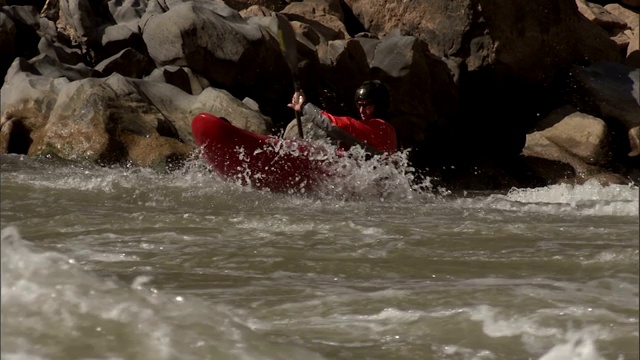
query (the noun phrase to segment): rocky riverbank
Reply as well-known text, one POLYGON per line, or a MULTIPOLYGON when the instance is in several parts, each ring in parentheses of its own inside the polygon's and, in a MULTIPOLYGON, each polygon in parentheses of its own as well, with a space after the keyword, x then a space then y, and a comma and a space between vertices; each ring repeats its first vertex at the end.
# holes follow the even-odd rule
POLYGON ((189 122, 200 111, 223 116, 239 127, 265 134, 282 132, 294 117, 287 105, 293 91, 292 77, 276 38, 276 11, 290 20, 297 35, 301 85, 310 100, 333 113, 355 115, 352 99, 354 89, 365 79, 381 79, 392 92, 392 124, 396 127, 401 148, 411 148, 412 164, 450 189, 490 190, 540 186, 560 182, 583 182, 594 177, 603 183, 640 183, 640 96, 639 1, 589 3, 582 0, 517 0, 506 2, 479 0, 392 1, 378 0, 306 0, 298 3, 269 0, 159 0, 54 0, 30 2, 0 0, 0 73, 5 77, 1 92, 0 152, 59 157, 68 160, 174 169, 195 150, 189 122))

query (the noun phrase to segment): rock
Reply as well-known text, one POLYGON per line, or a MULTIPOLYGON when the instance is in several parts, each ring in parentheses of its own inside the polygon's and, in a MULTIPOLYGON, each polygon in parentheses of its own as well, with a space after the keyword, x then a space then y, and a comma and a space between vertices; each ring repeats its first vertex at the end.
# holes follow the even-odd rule
POLYGON ((271 120, 258 112, 252 110, 226 91, 209 87, 197 96, 191 95, 174 86, 168 84, 149 81, 132 79, 132 82, 141 94, 163 114, 175 127, 181 139, 188 145, 195 146, 191 130, 191 119, 200 112, 206 112, 229 119, 234 125, 250 131, 262 134, 270 134, 271 120))
POLYGON ((59 1, 57 5, 58 9, 58 17, 56 25, 62 35, 69 39, 71 44, 81 46, 84 52, 92 48, 94 44, 99 44, 100 34, 99 35, 100 23, 89 1, 77 0, 69 0, 67 1, 59 1))
POLYGON ((247 23, 237 12, 220 2, 186 2, 170 8, 167 12, 149 17, 143 28, 143 37, 150 55, 158 66, 172 65, 177 66, 187 66, 220 88, 224 88, 240 98, 251 97, 260 104, 262 112, 268 115, 275 113, 274 117, 279 118, 278 114, 286 111, 282 105, 292 95, 286 90, 292 83, 288 68, 275 37, 262 27, 247 23))
POLYGON ((14 33, 13 39, 19 39, 20 41, 13 41, 14 53, 8 53, 9 57, 5 58, 4 52, 2 55, 3 60, 11 64, 15 57, 20 56, 28 59, 38 55, 38 43, 40 39, 38 32, 40 25, 38 18, 38 14, 36 10, 33 6, 22 6, 15 5, 2 7, 2 13, 7 16, 7 23, 8 29, 4 32, 8 35, 14 33), (10 19, 11 23, 8 22, 10 19))
POLYGON ((629 129, 628 134, 628 136, 631 150, 628 154, 629 157, 635 157, 639 155, 640 155, 640 127, 638 126, 629 129))
POLYGON ((630 67, 636 68, 640 68, 640 29, 636 29, 630 37, 629 44, 627 48, 627 52, 626 57, 624 64, 630 67))
POLYGON ((580 176, 584 176, 601 172, 601 171, 598 167, 590 165, 583 161, 580 157, 576 156, 559 145, 548 139, 541 132, 534 132, 526 136, 526 144, 523 150, 522 155, 529 157, 535 157, 554 161, 558 161, 569 165, 573 168, 576 175, 580 176))
POLYGON ((163 82, 175 86, 192 95, 199 95, 203 90, 205 88, 210 86, 209 82, 204 78, 192 72, 190 68, 186 67, 168 66, 154 69, 150 75, 144 78, 146 80, 158 82, 163 82))
MULTIPOLYGON (((615 121, 622 125, 627 131, 640 126, 640 69, 609 62, 602 62, 586 67, 574 66, 572 70, 578 95, 574 97, 574 106, 584 111, 609 121, 615 121)), ((635 154, 634 148, 629 154, 635 154)), ((630 147, 637 142, 633 140, 630 147)))
POLYGON ((102 161, 104 157, 118 158, 124 156, 124 149, 110 148, 110 138, 109 131, 114 129, 109 120, 111 106, 116 105, 116 95, 114 91, 98 79, 86 79, 73 82, 64 87, 60 93, 58 100, 45 127, 34 136, 34 141, 29 151, 29 155, 40 156, 53 154, 66 159, 75 160, 102 161))
POLYGON ((634 30, 638 29, 640 26, 640 19, 639 10, 633 11, 622 6, 616 3, 604 5, 604 8, 610 13, 614 15, 618 18, 624 21, 629 29, 634 30))
POLYGON ((70 83, 61 92, 47 125, 32 136, 34 140, 28 154, 34 156, 52 155, 71 160, 96 162, 104 164, 124 163, 129 162, 137 166, 154 167, 188 156, 192 148, 177 139, 177 132, 156 108, 149 104, 138 93, 136 88, 120 75, 114 75, 105 80, 93 79, 86 79, 70 83))
MULTIPOLYGON (((103 56, 112 56, 128 48, 134 49, 138 52, 146 52, 145 46, 140 33, 132 30, 128 24, 117 24, 115 25, 105 27, 101 38, 101 42, 103 49, 103 56)), ((150 61, 146 60, 144 61, 148 62, 150 61)))
POLYGON ((42 55, 44 54, 56 60, 60 63, 71 65, 81 64, 84 60, 84 57, 80 50, 81 49, 76 49, 70 48, 62 44, 53 42, 44 36, 40 41, 38 45, 38 49, 42 55))
POLYGON ((64 77, 57 77, 51 78, 41 75, 33 64, 21 58, 17 58, 13 63, 8 72, 3 85, 0 91, 0 106, 2 119, 3 123, 12 119, 20 119, 29 129, 28 133, 43 126, 46 122, 55 105, 59 93, 70 81, 64 77))
POLYGON ((0 134, 0 154, 12 153, 17 154, 27 154, 32 142, 31 133, 43 127, 46 122, 46 118, 29 108, 22 111, 8 112, 2 118, 0 134))
POLYGON ((97 75, 97 72, 82 63, 79 63, 75 65, 68 65, 60 62, 56 59, 46 54, 40 54, 27 62, 33 66, 32 72, 49 78, 56 78, 63 77, 73 81, 97 75))
POLYGON ((578 12, 575 4, 571 2, 516 0, 506 4, 499 2, 485 2, 479 3, 466 0, 452 0, 390 2, 381 0, 344 0, 368 31, 384 36, 395 29, 406 35, 413 35, 426 42, 431 53, 465 63, 468 70, 473 71, 496 66, 493 71, 507 71, 514 76, 539 83, 549 82, 560 69, 582 59, 620 61, 620 55, 615 45, 610 42, 607 33, 596 25, 589 22, 578 12))
POLYGON ((604 121, 593 116, 575 111, 563 117, 560 121, 545 129, 540 131, 541 135, 551 142, 560 147, 564 150, 578 157, 588 164, 599 166, 603 165, 610 159, 610 155, 608 147, 610 141, 609 136, 609 130, 604 121))
POLYGON ((107 76, 116 73, 129 77, 137 78, 141 78, 149 74, 154 68, 153 62, 145 56, 134 49, 128 48, 123 50, 119 53, 103 61, 96 65, 95 70, 99 71, 103 76, 107 76))
POLYGON ((287 2, 279 0, 225 0, 225 4, 238 11, 252 7, 261 7, 267 9, 271 11, 280 11, 287 2))
POLYGON ((135 0, 110 0, 107 2, 109 10, 117 25, 123 25, 129 28, 131 32, 140 34, 140 29, 139 22, 146 11, 146 2, 143 2, 135 0))
POLYGON ((327 41, 341 39, 345 39, 350 37, 344 23, 344 14, 338 0, 318 0, 317 1, 299 2, 292 2, 283 9, 281 13, 285 14, 290 21, 296 21, 314 29, 317 34, 321 36, 327 41))
POLYGON ((3 55, 0 59, 0 77, 4 79, 6 73, 16 55, 16 50, 14 41, 16 34, 16 28, 14 23, 7 15, 0 11, 0 51, 3 55))
POLYGON ((624 30, 628 26, 626 21, 607 10, 604 6, 586 1, 587 0, 576 0, 576 3, 581 14, 585 16, 590 21, 608 30, 615 28, 624 30))
POLYGON ((241 10, 240 9, 239 13, 243 18, 247 20, 247 19, 258 16, 259 17, 268 17, 272 15, 272 11, 265 7, 258 5, 253 5, 249 7, 241 10))

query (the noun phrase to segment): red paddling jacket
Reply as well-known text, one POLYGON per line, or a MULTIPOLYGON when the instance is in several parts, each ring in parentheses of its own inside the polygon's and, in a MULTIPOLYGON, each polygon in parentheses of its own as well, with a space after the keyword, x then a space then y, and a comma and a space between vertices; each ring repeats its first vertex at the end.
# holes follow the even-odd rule
POLYGON ((303 114, 309 117, 314 124, 324 130, 328 136, 340 142, 348 148, 355 145, 361 146, 366 150, 372 153, 393 152, 397 151, 397 144, 396 133, 394 127, 382 119, 372 119, 364 121, 345 116, 335 116, 321 110, 311 103, 307 103, 303 109, 303 114))

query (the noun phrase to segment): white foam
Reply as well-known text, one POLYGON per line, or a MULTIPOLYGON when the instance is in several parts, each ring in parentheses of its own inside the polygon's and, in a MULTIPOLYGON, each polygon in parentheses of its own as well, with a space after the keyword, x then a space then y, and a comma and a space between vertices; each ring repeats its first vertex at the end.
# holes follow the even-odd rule
MULTIPOLYGON (((554 346, 545 354, 538 360, 607 360, 598 351, 595 344, 597 337, 594 333, 594 330, 590 328, 586 328, 582 330, 569 332, 566 336, 566 341, 554 346)), ((621 356, 617 359, 622 360, 621 356)))
POLYGON ((526 212, 545 213, 555 215, 581 215, 604 216, 638 216, 639 202, 639 192, 637 186, 629 185, 617 185, 603 186, 594 180, 581 185, 554 185, 540 188, 528 189, 512 189, 506 195, 494 194, 484 197, 464 198, 453 201, 461 207, 526 212))
POLYGON ((74 349, 74 356, 80 358, 118 358, 181 359, 224 358, 234 354, 247 359, 283 359, 292 358, 321 359, 319 355, 295 345, 272 343, 259 334, 253 332, 244 325, 252 319, 239 318, 223 305, 213 305, 197 298, 164 294, 150 287, 151 278, 147 276, 136 277, 130 285, 114 280, 102 279, 85 270, 72 259, 59 253, 39 251, 34 245, 21 237, 16 227, 2 228, 1 241, 2 260, 1 287, 3 339, 2 358, 27 359, 54 358, 68 358, 70 348, 74 349))

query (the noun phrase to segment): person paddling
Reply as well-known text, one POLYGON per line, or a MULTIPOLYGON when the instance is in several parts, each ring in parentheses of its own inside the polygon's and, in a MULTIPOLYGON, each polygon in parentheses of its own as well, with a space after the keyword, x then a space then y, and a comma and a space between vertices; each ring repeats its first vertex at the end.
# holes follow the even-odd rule
POLYGON ((301 92, 294 93, 291 103, 287 105, 296 111, 301 111, 304 116, 310 119, 312 123, 324 131, 329 138, 339 142, 340 146, 347 149, 356 145, 363 147, 366 151, 375 154, 397 151, 397 142, 395 128, 383 119, 387 114, 389 106, 389 93, 387 87, 379 80, 366 81, 356 90, 354 99, 360 115, 360 120, 346 116, 337 116, 330 114, 311 103, 305 103, 305 95, 301 92))

